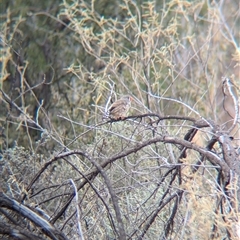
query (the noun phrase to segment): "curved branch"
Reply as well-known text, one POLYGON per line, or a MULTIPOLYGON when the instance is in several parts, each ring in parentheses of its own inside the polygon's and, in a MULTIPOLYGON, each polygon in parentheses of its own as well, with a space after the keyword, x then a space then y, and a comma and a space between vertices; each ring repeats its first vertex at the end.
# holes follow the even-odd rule
POLYGON ((56 240, 65 240, 67 239, 65 235, 63 233, 37 214, 22 204, 19 203, 15 200, 9 197, 2 192, 0 192, 0 207, 9 209, 16 212, 21 216, 25 217, 35 225, 39 227, 40 230, 44 233, 50 238, 56 240))

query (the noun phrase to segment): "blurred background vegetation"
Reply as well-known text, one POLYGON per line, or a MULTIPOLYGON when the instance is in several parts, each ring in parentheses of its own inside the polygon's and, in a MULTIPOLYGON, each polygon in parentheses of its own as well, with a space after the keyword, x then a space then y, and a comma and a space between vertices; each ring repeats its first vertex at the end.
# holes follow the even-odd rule
MULTIPOLYGON (((128 0, 115 1, 111 0, 51 0, 47 1, 19 0, 0 0, 0 45, 1 57, 0 88, 2 92, 0 100, 0 118, 1 154, 11 162, 12 174, 6 171, 2 182, 4 190, 11 191, 13 196, 21 195, 31 178, 51 157, 64 149, 81 149, 102 161, 108 157, 127 148, 129 139, 139 142, 154 137, 151 131, 144 128, 133 129, 132 124, 127 122, 94 130, 92 126, 101 122, 105 105, 113 90, 113 100, 129 93, 134 99, 129 115, 137 115, 147 113, 155 113, 161 115, 179 115, 199 118, 200 115, 219 124, 226 122, 227 117, 222 108, 222 77, 230 77, 232 82, 239 86, 240 68, 240 52, 239 43, 240 35, 239 0, 208 1, 204 0, 185 1, 173 0, 160 1, 128 0), (29 173, 17 178, 18 187, 10 185, 15 181, 15 173, 29 173), (175 99, 185 104, 180 104, 175 101, 169 101, 168 98, 175 99)), ((150 184, 141 188, 136 187, 134 196, 129 197, 130 205, 138 204, 138 199, 147 197, 149 189, 154 189, 158 178, 164 174, 165 170, 155 175, 152 169, 169 160, 169 150, 155 149, 161 160, 151 162, 151 148, 144 153, 140 152, 128 159, 122 159, 118 166, 110 166, 109 175, 116 189, 121 189, 125 193, 135 186, 133 179, 139 184, 150 184), (139 169, 146 171, 142 176, 136 174, 139 169), (136 169, 134 174, 131 169, 132 164, 136 169), (125 182, 120 179, 126 175, 125 182)), ((177 233, 175 228, 175 239, 208 239, 208 233, 202 229, 210 229, 207 223, 215 215, 211 204, 203 211, 213 214, 207 219, 199 215, 201 230, 196 222, 196 213, 192 213, 190 226, 186 223, 186 232, 177 233)), ((79 174, 63 161, 55 164, 39 182, 37 189, 42 185, 63 184, 69 177, 79 179, 79 174)), ((85 189, 80 193, 87 196, 81 202, 88 211, 85 218, 86 226, 94 226, 97 221, 92 212, 98 212, 98 199, 93 192, 85 194, 85 189), (91 207, 87 206, 87 201, 91 202, 91 207)), ((113 232, 105 222, 101 222, 91 237, 92 228, 84 227, 88 239, 112 239, 113 232)), ((179 122, 175 123, 169 120, 164 123, 166 132, 182 137, 187 132, 183 129, 179 130, 179 122)), ((204 189, 204 181, 213 174, 210 169, 205 180, 199 180, 200 190, 194 189, 186 183, 185 189, 191 188, 193 195, 211 191, 211 184, 204 189)), ((77 163, 76 167, 85 173, 92 168, 91 164, 74 159, 77 163)), ((159 239, 158 225, 161 221, 156 221, 156 226, 152 228, 146 239, 159 239)), ((127 216, 127 208, 123 208, 124 215, 130 221, 129 232, 133 231, 131 224, 139 224, 140 220, 134 222, 134 216, 127 216)), ((102 180, 98 179, 95 187, 104 192, 102 180)), ((44 207, 50 212, 55 212, 54 205, 49 204, 44 207)), ((191 197, 191 208, 201 209, 191 197)), ((69 224, 66 233, 73 237, 74 233, 69 224)), ((31 201, 35 202, 45 201, 42 196, 31 201)), ((153 200, 145 207, 149 212, 149 206, 157 203, 153 200)), ((217 236, 225 236, 221 227, 217 236)), ((168 215, 164 212, 162 218, 164 222, 168 215)), ((202 204, 207 206, 206 197, 202 204)), ((161 197, 162 190, 155 197, 161 197)), ((145 209, 140 214, 143 219, 145 209)), ((179 223, 184 220, 179 216, 179 223)), ((177 149, 172 148, 173 154, 177 149)))
MULTIPOLYGON (((109 95, 109 83, 114 83, 117 94, 132 94, 136 99, 136 111, 170 114, 184 113, 184 109, 180 106, 163 100, 157 102, 149 93, 159 96, 175 98, 189 104, 206 117, 218 118, 217 108, 218 94, 223 76, 231 76, 234 81, 239 80, 239 50, 237 46, 239 35, 238 1, 180 1, 71 1, 44 1, 37 3, 33 1, 10 1, 2 0, 1 5, 1 51, 2 55, 1 66, 1 87, 31 118, 36 119, 36 112, 41 102, 51 122, 52 128, 65 140, 72 135, 72 125, 58 118, 58 114, 69 115, 72 119, 85 124, 90 124, 98 121, 99 111, 98 106, 104 106, 109 95)), ((15 141, 21 141, 21 145, 28 146, 30 140, 21 132, 26 130, 20 127, 16 132, 16 121, 8 123, 8 145, 12 146, 15 141)), ((1 124, 4 125, 7 110, 5 104, 1 104, 1 124)), ((40 110, 39 121, 43 128, 47 128, 47 124, 40 110)), ((31 140, 36 141, 41 131, 31 131, 31 140)))

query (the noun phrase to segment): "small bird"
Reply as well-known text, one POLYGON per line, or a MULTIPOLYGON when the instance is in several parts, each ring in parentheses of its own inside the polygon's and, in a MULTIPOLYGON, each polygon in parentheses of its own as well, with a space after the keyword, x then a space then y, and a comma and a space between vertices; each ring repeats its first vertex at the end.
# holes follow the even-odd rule
POLYGON ((112 119, 117 120, 121 120, 127 117, 127 114, 131 106, 131 101, 134 99, 131 96, 127 95, 128 96, 123 96, 123 97, 114 102, 113 103, 109 108, 107 112, 107 116, 111 118, 112 119))

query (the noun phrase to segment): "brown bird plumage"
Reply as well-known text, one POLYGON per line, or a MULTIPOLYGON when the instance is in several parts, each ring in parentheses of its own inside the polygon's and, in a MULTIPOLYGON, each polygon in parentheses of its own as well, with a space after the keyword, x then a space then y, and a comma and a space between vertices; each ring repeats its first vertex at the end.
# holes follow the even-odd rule
POLYGON ((132 98, 129 96, 123 96, 123 97, 116 101, 109 107, 108 112, 108 116, 113 119, 116 120, 118 120, 123 119, 127 117, 127 114, 131 106, 131 104, 132 98))

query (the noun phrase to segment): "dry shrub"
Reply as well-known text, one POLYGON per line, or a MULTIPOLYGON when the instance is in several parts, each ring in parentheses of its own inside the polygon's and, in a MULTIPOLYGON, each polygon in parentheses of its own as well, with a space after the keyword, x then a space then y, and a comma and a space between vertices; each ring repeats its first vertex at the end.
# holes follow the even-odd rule
POLYGON ((11 229, 18 231, 20 238, 25 235, 37 239, 45 238, 70 239, 238 239, 240 186, 239 131, 239 48, 237 44, 239 33, 237 26, 239 19, 238 2, 227 0, 219 2, 191 1, 105 1, 70 1, 40 3, 28 6, 21 3, 9 3, 7 15, 1 11, 2 66, 0 87, 1 91, 0 119, 2 192, 0 196, 1 218, 0 235, 9 239, 15 234, 11 229), (119 121, 102 118, 107 104, 126 94, 131 95, 134 100, 128 117, 119 121), (19 207, 26 206, 34 218, 30 220, 24 209, 18 211, 11 206, 18 206, 14 199, 21 203, 19 207), (40 215, 47 223, 39 219, 40 215))

